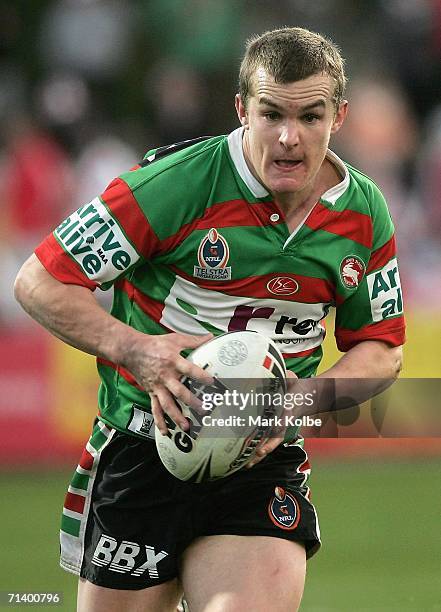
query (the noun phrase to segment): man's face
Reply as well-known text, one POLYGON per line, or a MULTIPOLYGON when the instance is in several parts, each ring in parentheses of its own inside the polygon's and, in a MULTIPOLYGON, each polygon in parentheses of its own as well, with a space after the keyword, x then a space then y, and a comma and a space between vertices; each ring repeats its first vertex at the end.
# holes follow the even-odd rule
POLYGON ((248 100, 247 110, 243 105, 240 96, 236 96, 236 108, 240 121, 245 128, 244 147, 245 155, 253 173, 260 182, 273 194, 309 193, 314 187, 316 177, 325 157, 331 134, 337 131, 342 124, 347 112, 347 103, 343 102, 337 110, 332 99, 335 86, 334 80, 327 74, 317 74, 300 81, 280 85, 263 69, 258 69, 255 74, 252 94, 248 100))

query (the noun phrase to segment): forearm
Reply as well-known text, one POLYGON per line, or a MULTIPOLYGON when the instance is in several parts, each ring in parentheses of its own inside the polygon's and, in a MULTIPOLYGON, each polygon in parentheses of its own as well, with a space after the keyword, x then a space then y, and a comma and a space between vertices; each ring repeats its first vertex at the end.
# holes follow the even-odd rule
POLYGON ((59 282, 50 275, 34 255, 25 263, 18 276, 14 288, 16 298, 29 315, 54 335, 75 348, 116 363, 121 362, 128 346, 138 332, 114 318, 101 307, 92 292, 84 287, 73 285, 65 285, 59 282))
POLYGON ((329 369, 319 375, 319 377, 330 378, 377 378, 394 379, 398 377, 402 364, 402 347, 392 347, 380 341, 364 341, 354 347, 346 353, 329 369))
POLYGON ((327 412, 346 408, 352 405, 363 403, 388 388, 398 377, 402 363, 402 347, 391 347, 380 341, 364 341, 354 347, 346 353, 330 368, 306 384, 314 387, 317 399, 314 403, 313 413, 327 412))
POLYGON ((113 317, 101 307, 90 290, 80 286, 63 284, 51 276, 34 254, 23 266, 17 277, 14 289, 16 298, 31 316, 54 335, 74 347, 122 366, 132 374, 140 386, 150 394, 152 409, 156 424, 163 434, 169 432, 163 416, 165 412, 184 429, 188 429, 188 423, 177 406, 175 398, 179 398, 185 403, 190 403, 194 398, 189 390, 180 381, 183 376, 193 378, 207 384, 212 383, 212 377, 199 367, 182 357, 181 351, 196 348, 211 338, 209 334, 199 337, 175 333, 159 335, 150 335, 137 331, 113 317))

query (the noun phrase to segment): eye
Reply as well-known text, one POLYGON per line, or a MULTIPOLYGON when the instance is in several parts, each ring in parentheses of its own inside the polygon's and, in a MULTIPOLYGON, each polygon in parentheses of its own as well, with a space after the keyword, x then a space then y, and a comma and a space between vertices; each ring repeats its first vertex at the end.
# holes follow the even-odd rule
POLYGON ((314 123, 320 119, 320 116, 316 114, 312 113, 308 113, 303 116, 303 120, 307 123, 311 123, 310 124, 314 123))
POLYGON ((263 113, 263 115, 267 121, 272 122, 277 121, 280 117, 280 113, 279 113, 276 111, 269 111, 271 112, 267 112, 263 113))

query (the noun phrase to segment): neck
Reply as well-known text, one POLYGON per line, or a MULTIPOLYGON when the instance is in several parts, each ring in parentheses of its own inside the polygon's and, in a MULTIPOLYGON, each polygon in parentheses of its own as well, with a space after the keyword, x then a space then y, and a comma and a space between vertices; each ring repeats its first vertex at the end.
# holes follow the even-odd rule
POLYGON ((272 194, 275 202, 284 213, 287 216, 292 213, 299 212, 304 212, 304 214, 313 207, 320 197, 321 194, 319 189, 315 186, 309 186, 302 190, 294 193, 289 192, 287 193, 279 193, 275 192, 272 194))

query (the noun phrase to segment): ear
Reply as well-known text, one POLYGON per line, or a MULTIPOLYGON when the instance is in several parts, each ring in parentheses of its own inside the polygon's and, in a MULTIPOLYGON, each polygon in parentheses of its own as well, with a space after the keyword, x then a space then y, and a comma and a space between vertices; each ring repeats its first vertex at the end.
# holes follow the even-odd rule
POLYGON ((348 104, 347 100, 343 100, 340 104, 336 112, 331 130, 332 134, 337 132, 341 127, 347 115, 348 109, 348 104))
POLYGON ((248 117, 247 112, 241 98, 240 94, 236 94, 235 99, 235 106, 238 117, 241 124, 243 126, 247 129, 248 123, 248 117))

